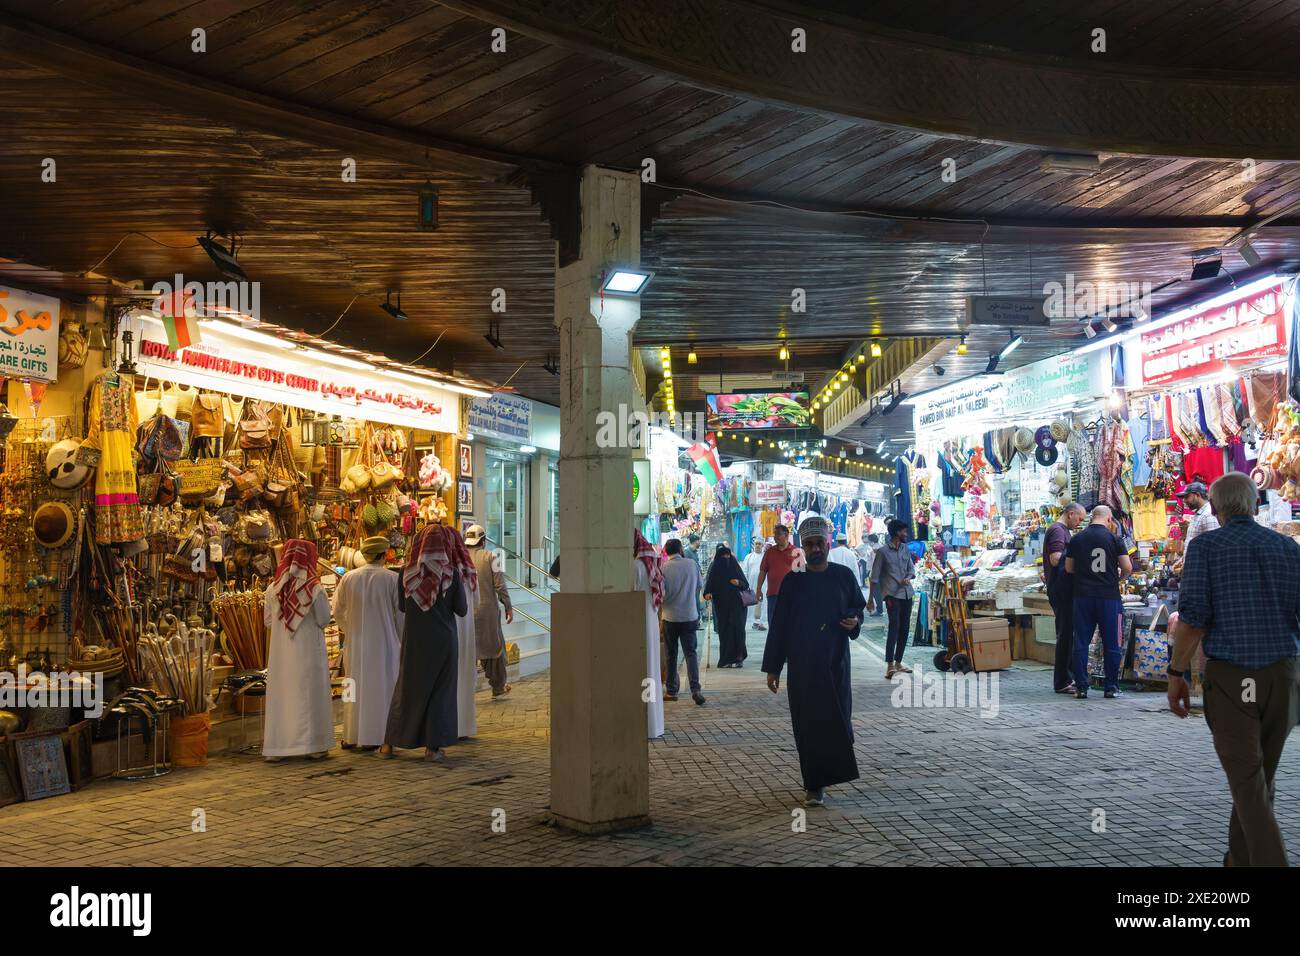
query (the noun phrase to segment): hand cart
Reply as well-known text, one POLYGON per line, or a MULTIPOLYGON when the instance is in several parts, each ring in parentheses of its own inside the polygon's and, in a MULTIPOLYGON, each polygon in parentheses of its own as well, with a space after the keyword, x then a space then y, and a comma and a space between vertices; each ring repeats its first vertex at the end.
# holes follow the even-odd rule
POLYGON ((965 674, 973 671, 972 646, 966 601, 959 576, 949 568, 944 568, 942 581, 944 614, 946 621, 947 647, 935 654, 934 665, 941 671, 954 671, 965 674))

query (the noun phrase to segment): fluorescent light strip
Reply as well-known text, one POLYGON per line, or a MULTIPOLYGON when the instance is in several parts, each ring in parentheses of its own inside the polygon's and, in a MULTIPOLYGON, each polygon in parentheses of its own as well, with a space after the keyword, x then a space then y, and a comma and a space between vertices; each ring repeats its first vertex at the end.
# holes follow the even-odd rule
POLYGON ((286 339, 279 338, 245 328, 241 326, 222 320, 201 320, 200 324, 209 329, 254 343, 282 349, 296 350, 300 347, 296 342, 286 339))
POLYGON ((377 365, 337 354, 307 347, 301 347, 297 350, 307 358, 314 360, 318 359, 334 363, 342 367, 370 371, 381 371, 377 365))

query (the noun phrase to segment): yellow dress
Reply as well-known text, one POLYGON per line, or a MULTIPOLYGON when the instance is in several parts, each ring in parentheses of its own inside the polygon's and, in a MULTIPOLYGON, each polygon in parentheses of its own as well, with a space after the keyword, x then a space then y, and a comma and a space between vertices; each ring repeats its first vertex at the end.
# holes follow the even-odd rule
POLYGON ((90 396, 87 444, 100 450, 101 458, 95 477, 95 519, 96 541, 99 545, 138 541, 145 537, 142 512, 138 499, 134 448, 137 422, 132 376, 120 375, 115 386, 109 380, 109 372, 95 379, 90 396))

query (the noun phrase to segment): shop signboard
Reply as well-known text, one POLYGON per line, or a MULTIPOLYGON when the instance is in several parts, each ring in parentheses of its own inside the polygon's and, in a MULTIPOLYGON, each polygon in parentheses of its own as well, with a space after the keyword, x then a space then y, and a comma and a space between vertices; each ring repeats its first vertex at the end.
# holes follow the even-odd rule
POLYGON ((1282 284, 1277 284, 1218 306, 1197 311, 1178 321, 1142 334, 1138 347, 1142 386, 1159 386, 1187 380, 1222 367, 1223 363, 1245 363, 1285 357, 1286 351, 1285 295, 1282 284))
POLYGON ((633 459, 632 484, 633 514, 639 516, 651 514, 652 489, 650 460, 646 459, 633 459))
POLYGON ((1044 327, 1049 325, 1050 318, 1047 309, 1048 298, 1044 296, 1032 296, 1026 297, 973 295, 967 297, 967 320, 970 325, 989 325, 1012 329, 1019 327, 1044 327))
POLYGON ((761 481, 756 481, 755 504, 761 507, 780 506, 785 502, 786 486, 785 481, 761 481))
POLYGON ((459 398, 453 393, 435 386, 424 388, 385 375, 380 371, 334 369, 323 361, 289 349, 261 349, 224 336, 218 329, 205 329, 203 341, 179 352, 171 351, 161 322, 152 318, 140 319, 136 363, 140 373, 161 381, 193 386, 199 389, 254 398, 321 413, 443 433, 459 432, 459 398))
POLYGON ((1006 393, 1005 411, 1008 418, 1041 417, 1039 413, 1068 408, 1105 396, 1109 390, 1109 355, 1104 351, 1093 351, 1085 354, 1067 352, 1005 373, 1006 393))
POLYGON ((50 383, 57 379, 60 300, 52 297, 0 286, 0 375, 17 379, 28 379, 50 383))
POLYGON ((497 393, 486 399, 476 397, 470 404, 468 415, 468 428, 470 432, 525 443, 530 440, 532 403, 529 399, 506 393, 497 393))
POLYGON ((977 431, 976 425, 1001 420, 1006 402, 1006 386, 1001 378, 982 377, 963 382, 913 400, 914 429, 918 435, 928 432, 951 431, 953 426, 970 427, 971 434, 977 431))

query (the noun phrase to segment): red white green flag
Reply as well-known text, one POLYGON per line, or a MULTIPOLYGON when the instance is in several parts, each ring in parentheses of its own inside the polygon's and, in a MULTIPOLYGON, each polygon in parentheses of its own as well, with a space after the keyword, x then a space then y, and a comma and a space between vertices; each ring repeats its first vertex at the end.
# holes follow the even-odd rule
POLYGON ((686 449, 689 455, 710 486, 716 485, 721 478, 722 472, 716 449, 711 443, 697 442, 686 449))
POLYGON ((156 308, 161 315, 167 336, 170 349, 175 352, 196 344, 201 340, 197 319, 197 313, 193 301, 193 292, 179 291, 160 297, 156 304, 156 308))

